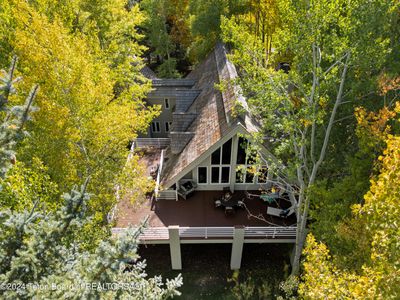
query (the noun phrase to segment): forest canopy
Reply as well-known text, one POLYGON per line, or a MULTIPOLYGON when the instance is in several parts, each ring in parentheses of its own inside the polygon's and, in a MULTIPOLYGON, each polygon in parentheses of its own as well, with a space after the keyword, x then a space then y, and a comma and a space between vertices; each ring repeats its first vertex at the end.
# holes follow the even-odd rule
MULTIPOLYGON (((400 2, 388 0, 334 0, 302 1, 292 0, 127 0, 104 1, 86 0, 57 1, 49 0, 0 0, 0 67, 5 70, 0 76, 0 115, 2 122, 0 134, 0 282, 55 282, 96 279, 138 280, 143 283, 143 290, 137 291, 139 300, 152 293, 157 300, 179 294, 175 289, 182 284, 180 276, 163 286, 159 278, 144 279, 144 265, 131 264, 137 257, 137 231, 132 231, 119 241, 111 237, 108 215, 117 202, 116 187, 121 191, 130 190, 138 202, 155 184, 145 176, 137 154, 127 163, 130 142, 147 129, 150 123, 160 113, 160 108, 146 106, 145 97, 151 90, 151 82, 140 72, 145 65, 153 69, 159 78, 183 78, 210 53, 217 43, 224 42, 239 75, 232 84, 239 87, 249 106, 249 113, 261 123, 262 130, 254 139, 266 138, 271 152, 285 169, 273 168, 296 186, 297 208, 297 237, 292 276, 287 282, 293 283, 293 290, 285 296, 309 299, 395 299, 400 297, 400 219, 400 98, 400 2), (134 271, 128 277, 122 268, 130 268, 134 271)), ((10 294, 0 291, 5 297, 56 297, 52 294, 10 294)))

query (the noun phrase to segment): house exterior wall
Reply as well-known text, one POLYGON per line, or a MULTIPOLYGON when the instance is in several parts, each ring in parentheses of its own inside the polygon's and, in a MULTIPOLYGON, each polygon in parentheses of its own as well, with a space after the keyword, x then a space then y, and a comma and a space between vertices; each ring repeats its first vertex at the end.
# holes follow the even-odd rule
MULTIPOLYGON (((225 187, 230 187, 236 190, 257 190, 262 187, 265 188, 269 186, 269 185, 265 183, 261 183, 261 184, 257 182, 258 179, 256 175, 252 183, 236 183, 236 172, 238 165, 236 164, 237 160, 237 151, 234 151, 237 145, 238 137, 237 135, 232 138, 232 146, 230 164, 226 164, 214 165, 211 164, 211 158, 212 154, 207 157, 200 163, 192 169, 191 173, 193 180, 198 184, 197 190, 221 190, 225 187), (229 166, 230 169, 229 182, 221 183, 211 183, 211 172, 213 166, 216 167, 220 167, 220 168, 229 166), (198 167, 203 167, 207 168, 207 183, 199 183, 198 172, 198 167)), ((268 174, 267 178, 270 178, 271 174, 268 174)), ((220 175, 221 178, 221 172, 220 175)))
POLYGON ((171 125, 168 132, 166 129, 166 122, 170 122, 172 126, 173 117, 173 113, 176 106, 176 98, 157 96, 159 97, 152 97, 147 99, 148 105, 157 105, 161 106, 161 114, 151 122, 159 122, 160 126, 160 132, 152 132, 152 124, 147 131, 147 135, 139 136, 141 137, 156 138, 168 138, 171 130, 171 125), (169 105, 169 110, 165 106, 165 99, 168 99, 169 105))
POLYGON ((186 180, 190 179, 188 180, 193 180, 193 172, 191 172, 187 173, 184 177, 183 175, 182 179, 186 180))
POLYGON ((161 108, 161 113, 157 118, 153 119, 152 123, 158 122, 159 132, 150 126, 146 134, 139 135, 139 137, 152 138, 168 138, 169 134, 172 130, 172 122, 176 122, 174 131, 184 131, 196 117, 196 113, 186 113, 187 108, 191 105, 200 92, 199 90, 193 90, 189 88, 192 86, 185 86, 186 80, 175 80, 168 82, 171 80, 163 80, 170 83, 166 85, 162 85, 155 84, 153 91, 149 93, 146 101, 149 106, 159 105, 161 108), (168 108, 166 105, 165 100, 168 99, 168 108), (168 130, 166 124, 168 121, 168 130), (183 83, 182 87, 179 83, 183 83))

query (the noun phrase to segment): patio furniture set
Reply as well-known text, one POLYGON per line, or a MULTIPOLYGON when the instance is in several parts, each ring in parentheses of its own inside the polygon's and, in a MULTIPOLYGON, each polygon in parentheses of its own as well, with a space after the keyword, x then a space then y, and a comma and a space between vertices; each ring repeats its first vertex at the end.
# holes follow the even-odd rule
MULTIPOLYGON (((235 208, 245 208, 244 202, 245 198, 238 198, 228 190, 224 188, 224 192, 223 196, 219 199, 215 199, 215 208, 224 208, 226 215, 231 215, 235 213, 235 208)), ((282 197, 279 193, 279 191, 275 192, 258 195, 259 194, 252 194, 245 191, 246 199, 258 199, 262 200, 265 204, 271 204, 275 203, 279 207, 278 200, 282 197)), ((270 215, 283 218, 287 218, 295 212, 295 207, 293 206, 285 209, 268 206, 267 209, 267 214, 270 215)))
POLYGON ((216 208, 224 208, 225 214, 228 215, 232 215, 235 213, 235 209, 240 208, 244 209, 244 198, 238 198, 237 195, 233 194, 228 190, 224 188, 224 193, 220 199, 216 199, 214 203, 216 208))
MULTIPOLYGON (((280 206, 278 202, 279 199, 284 199, 278 190, 272 192, 259 195, 246 192, 246 197, 250 199, 254 198, 258 198, 262 200, 263 202, 267 204, 271 204, 275 203, 279 208, 280 206)), ((267 214, 273 216, 285 218, 291 215, 295 212, 295 206, 293 205, 290 207, 285 209, 272 207, 273 206, 268 206, 267 209, 267 214)))

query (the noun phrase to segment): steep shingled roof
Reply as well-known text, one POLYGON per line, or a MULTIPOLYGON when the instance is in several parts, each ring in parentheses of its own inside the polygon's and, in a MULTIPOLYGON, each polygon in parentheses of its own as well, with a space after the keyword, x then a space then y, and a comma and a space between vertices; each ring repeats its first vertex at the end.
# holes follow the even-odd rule
POLYGON ((146 78, 154 80, 154 79, 158 79, 157 76, 154 71, 147 66, 144 66, 140 71, 146 78))
POLYGON ((183 170, 216 143, 234 126, 240 121, 244 127, 251 131, 257 130, 258 126, 248 115, 238 116, 232 112, 236 101, 240 101, 247 109, 247 104, 236 88, 231 82, 237 75, 235 68, 231 62, 227 59, 226 50, 223 44, 218 44, 212 53, 188 75, 186 79, 194 79, 196 82, 192 89, 201 90, 201 92, 186 112, 198 114, 193 122, 186 131, 194 133, 192 138, 186 145, 180 154, 173 155, 171 152, 167 153, 168 160, 166 161, 162 176, 162 184, 171 184, 183 170), (222 82, 227 83, 227 86, 222 93, 214 86, 222 82))

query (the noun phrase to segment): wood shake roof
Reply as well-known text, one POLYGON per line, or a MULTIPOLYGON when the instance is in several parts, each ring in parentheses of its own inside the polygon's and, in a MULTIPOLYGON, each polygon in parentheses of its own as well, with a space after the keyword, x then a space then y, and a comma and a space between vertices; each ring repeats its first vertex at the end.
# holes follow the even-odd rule
MULTIPOLYGON (((179 154, 167 153, 168 160, 166 161, 162 177, 162 184, 171 184, 184 169, 198 158, 206 151, 216 143, 238 123, 240 117, 233 117, 232 111, 236 101, 245 101, 240 95, 231 82, 237 75, 236 71, 232 63, 228 61, 225 48, 223 44, 218 44, 203 62, 198 65, 196 69, 189 74, 186 79, 190 79, 196 81, 193 89, 201 91, 187 111, 189 113, 196 113, 197 116, 186 131, 194 133, 192 138, 179 154), (223 82, 226 86, 222 93, 217 89, 215 85, 223 82)), ((248 122, 246 116, 241 123, 246 127, 246 123, 252 126, 252 121, 248 122)))
POLYGON ((144 66, 141 70, 140 72, 147 78, 150 79, 155 80, 153 79, 158 79, 156 74, 155 74, 153 70, 151 70, 148 66, 144 66))

